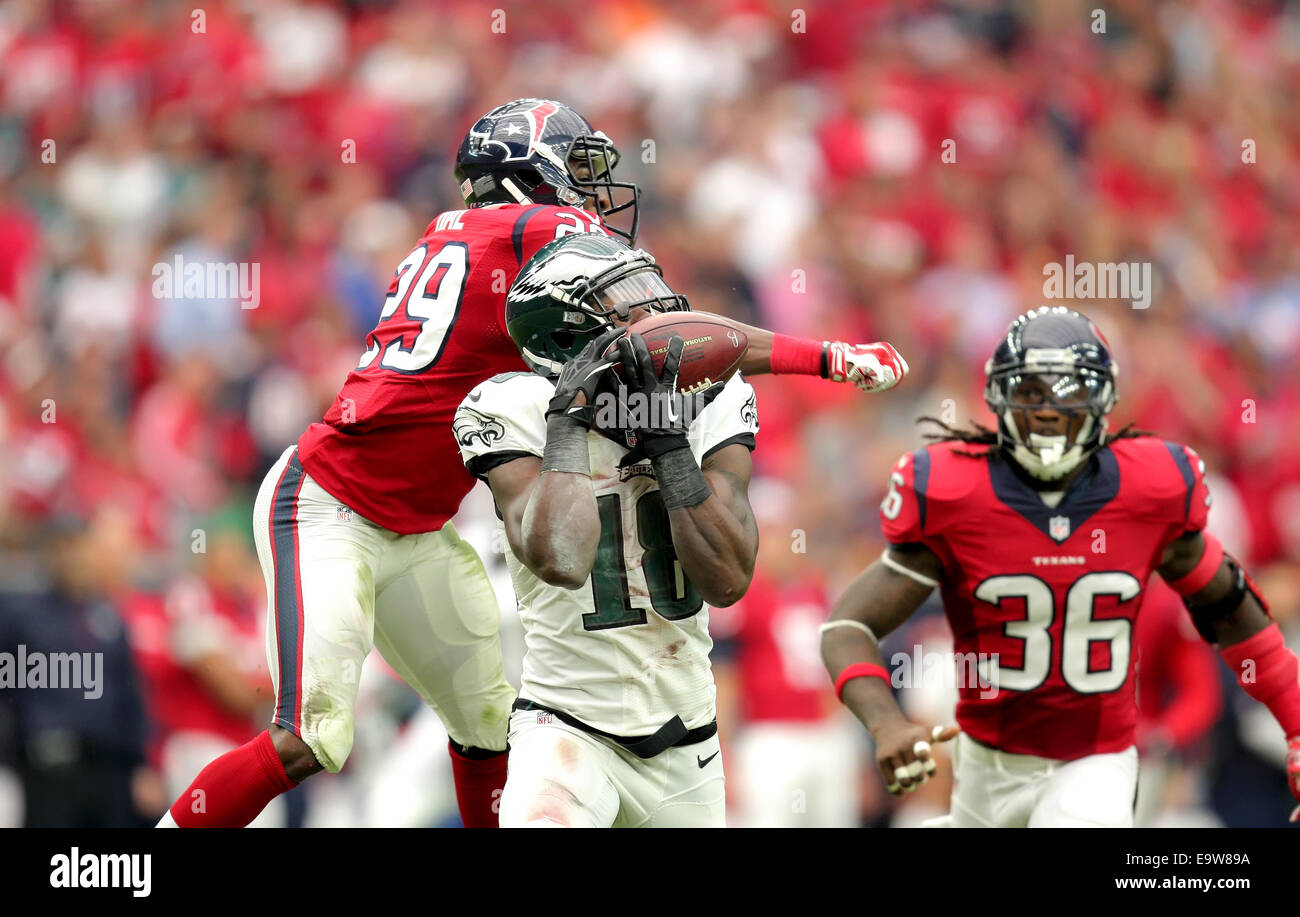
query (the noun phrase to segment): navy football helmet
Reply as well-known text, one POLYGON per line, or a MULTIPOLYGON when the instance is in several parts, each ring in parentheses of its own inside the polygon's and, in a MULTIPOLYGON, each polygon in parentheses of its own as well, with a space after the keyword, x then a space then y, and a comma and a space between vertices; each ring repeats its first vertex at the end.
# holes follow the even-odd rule
POLYGON ((540 99, 519 99, 496 108, 481 117, 466 134, 457 153, 455 172, 465 204, 471 207, 495 203, 532 203, 582 207, 592 201, 607 230, 635 243, 639 218, 639 188, 635 183, 614 181, 612 173, 621 156, 604 132, 594 131, 587 120, 563 103, 540 99), (631 225, 627 232, 609 224, 607 217, 630 210, 631 225))
POLYGON ((1117 401, 1115 381, 1119 370, 1100 331, 1085 316, 1066 307, 1043 307, 1027 312, 1013 321, 985 367, 986 377, 985 401, 998 420, 998 442, 1010 457, 1035 478, 1048 481, 1060 479, 1078 466, 1104 444, 1108 416, 1117 401), (1030 432, 1028 413, 1046 406, 1070 419, 1064 435, 1042 435, 1030 432), (1085 414, 1081 424, 1072 422, 1078 414, 1085 414))

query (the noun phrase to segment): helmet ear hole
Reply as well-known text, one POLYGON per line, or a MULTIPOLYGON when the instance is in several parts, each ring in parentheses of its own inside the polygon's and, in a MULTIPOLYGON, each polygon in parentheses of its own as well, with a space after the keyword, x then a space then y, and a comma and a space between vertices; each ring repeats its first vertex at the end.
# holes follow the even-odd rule
POLYGON ((552 332, 551 337, 555 344, 562 350, 567 350, 573 346, 576 336, 571 330, 561 329, 552 332))
POLYGON ((528 190, 534 189, 543 183, 543 179, 540 173, 533 169, 525 169, 518 169, 514 174, 518 181, 522 183, 528 190))

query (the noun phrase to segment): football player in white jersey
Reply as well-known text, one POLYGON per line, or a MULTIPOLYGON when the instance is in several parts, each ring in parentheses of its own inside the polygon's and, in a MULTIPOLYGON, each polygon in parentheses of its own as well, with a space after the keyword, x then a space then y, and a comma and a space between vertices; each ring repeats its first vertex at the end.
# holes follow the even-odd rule
POLYGON ((535 373, 501 374, 473 389, 457 411, 453 428, 469 471, 489 482, 510 547, 507 557, 525 630, 522 686, 510 723, 509 774, 500 807, 501 826, 725 826, 724 782, 715 719, 715 689, 709 659, 708 606, 734 603, 749 585, 757 548, 757 529, 746 497, 758 423, 754 392, 739 375, 692 396, 673 395, 683 342, 675 336, 658 377, 642 336, 621 328, 653 312, 689 310, 685 298, 667 288, 652 257, 603 235, 572 235, 545 245, 523 269, 507 296, 507 329, 535 373), (628 383, 614 399, 606 348, 615 340, 628 383))

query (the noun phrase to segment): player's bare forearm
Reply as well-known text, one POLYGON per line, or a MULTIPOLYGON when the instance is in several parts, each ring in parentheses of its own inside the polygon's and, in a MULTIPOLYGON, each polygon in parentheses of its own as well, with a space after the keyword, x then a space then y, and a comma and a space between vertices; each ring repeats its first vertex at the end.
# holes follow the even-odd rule
POLYGON ((727 321, 746 335, 748 343, 739 370, 746 376, 771 373, 771 358, 774 335, 771 331, 747 325, 728 319, 727 321))
POLYGON ((823 631, 822 654, 830 676, 835 680, 840 699, 871 732, 876 748, 877 765, 890 793, 912 792, 937 771, 929 743, 949 740, 959 733, 958 726, 929 727, 907 720, 894 698, 876 639, 895 629, 920 606, 941 577, 941 565, 936 555, 920 544, 907 549, 896 547, 861 574, 838 600, 823 631), (869 671, 848 668, 860 665, 869 671))
POLYGON ((602 353, 620 332, 613 326, 587 344, 562 367, 544 413, 546 424, 545 443, 540 461, 535 458, 517 459, 489 471, 489 479, 514 553, 543 583, 575 590, 587 581, 595 560, 600 524, 591 476, 589 444, 591 407, 601 374, 611 365, 602 353))
MULTIPOLYGON (((873 678, 854 678, 845 683, 841 696, 842 701, 867 729, 873 732, 886 725, 906 719, 884 680, 873 678)), ((884 666, 884 661, 878 647, 863 634, 859 640, 841 632, 829 631, 823 636, 822 649, 823 660, 833 679, 838 679, 839 673, 851 664, 862 663, 884 666)))
POLYGON ((750 325, 722 316, 714 316, 745 334, 747 341, 747 348, 740 365, 740 372, 744 375, 748 376, 772 373, 772 354, 775 335, 772 331, 750 325))
POLYGON ((530 569, 545 571, 543 581, 574 590, 586 582, 594 563, 600 531, 599 517, 591 478, 583 474, 549 471, 539 475, 522 517, 522 533, 524 549, 531 561, 530 569))
POLYGON ((746 334, 747 347, 740 364, 740 371, 747 375, 773 373, 817 376, 836 382, 847 382, 866 392, 879 392, 894 388, 910 371, 907 362, 890 343, 884 342, 854 345, 843 342, 802 339, 751 326, 720 316, 713 316, 746 334))
POLYGON ((541 473, 541 460, 528 456, 500 465, 488 471, 488 481, 501 514, 511 550, 526 567, 546 583, 567 588, 579 588, 587 579, 594 562, 600 527, 590 476, 554 471, 541 473))
POLYGON ((669 517, 674 545, 684 572, 710 605, 726 607, 744 596, 752 577, 758 542, 757 527, 747 506, 743 518, 738 516, 731 503, 736 483, 726 472, 704 473, 715 493, 696 507, 670 510, 669 517))
MULTIPOLYGON (((836 679, 845 668, 856 663, 884 664, 876 641, 896 629, 923 603, 933 587, 890 568, 882 560, 878 560, 855 579, 835 603, 828 622, 851 621, 867 626, 876 639, 859 627, 849 626, 830 627, 823 632, 821 648, 824 662, 832 679, 836 679)), ((887 683, 875 678, 855 678, 845 684, 841 699, 873 733, 884 725, 904 719, 887 683)), ((930 580, 937 580, 941 573, 940 561, 927 549, 919 547, 901 555, 907 568, 930 580)))
POLYGON ((702 471, 713 493, 695 507, 670 509, 669 518, 674 546, 684 572, 710 605, 724 607, 737 601, 747 590, 752 577, 758 544, 758 529, 748 502, 747 489, 752 467, 749 451, 744 445, 730 445, 706 459, 702 471))
POLYGON ((707 313, 702 313, 727 324, 746 335, 747 347, 741 361, 739 369, 742 374, 748 376, 772 373, 771 360, 773 343, 775 335, 772 331, 748 325, 725 316, 707 313))

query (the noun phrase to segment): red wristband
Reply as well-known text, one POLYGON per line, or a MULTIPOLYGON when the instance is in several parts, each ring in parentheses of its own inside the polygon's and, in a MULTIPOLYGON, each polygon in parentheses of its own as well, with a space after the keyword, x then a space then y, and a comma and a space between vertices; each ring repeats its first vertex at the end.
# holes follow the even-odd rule
POLYGON ((1184 597, 1192 595, 1204 588, 1212 579, 1222 565, 1224 550, 1218 539, 1208 532, 1203 533, 1205 548, 1201 558, 1190 572, 1175 580, 1166 582, 1173 590, 1184 597))
POLYGON ((1223 648, 1219 654, 1233 671, 1240 685, 1247 694, 1268 708, 1289 739, 1300 735, 1300 662, 1292 651, 1286 646, 1277 623, 1270 623, 1268 627, 1243 641, 1223 648))
POLYGON ((835 693, 838 700, 842 701, 842 694, 845 684, 850 680, 860 677, 877 677, 890 684, 890 677, 888 671, 882 666, 869 663, 855 663, 846 667, 838 676, 835 683, 835 693))
POLYGON ((774 332, 770 360, 770 369, 773 374, 798 374, 823 376, 825 343, 796 338, 774 332))

